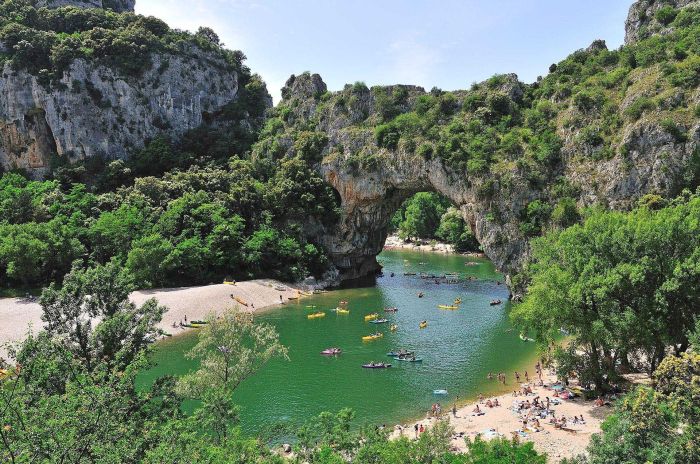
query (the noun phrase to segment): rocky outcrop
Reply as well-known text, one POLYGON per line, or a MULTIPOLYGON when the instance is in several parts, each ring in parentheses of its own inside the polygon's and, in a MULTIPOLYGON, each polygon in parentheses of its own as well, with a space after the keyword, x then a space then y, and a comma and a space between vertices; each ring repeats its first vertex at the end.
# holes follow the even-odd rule
POLYGON ((100 8, 109 9, 118 12, 134 12, 135 4, 135 0, 36 0, 36 7, 42 7, 55 8, 67 6, 73 6, 81 8, 100 8))
MULTIPOLYGON (((328 143, 319 171, 338 193, 341 200, 342 214, 337 228, 318 231, 316 238, 328 251, 341 280, 359 279, 380 269, 375 257, 382 250, 392 216, 403 201, 419 191, 436 191, 449 198, 460 211, 487 255, 509 277, 519 271, 529 254, 529 238, 521 229, 524 211, 531 202, 542 198, 543 192, 528 180, 528 172, 517 174, 517 168, 507 176, 490 178, 474 177, 456 171, 440 158, 416 156, 414 147, 398 146, 394 151, 378 147, 371 120, 377 113, 376 92, 366 88, 349 89, 319 98, 326 88, 319 76, 306 74, 289 79, 283 104, 292 109, 286 119, 304 127, 312 125, 327 135, 328 143), (358 153, 372 162, 358 167, 351 159, 358 153)), ((572 186, 579 206, 604 205, 619 209, 631 208, 644 195, 652 193, 668 197, 677 193, 686 181, 694 154, 700 152, 700 123, 688 127, 682 140, 663 128, 655 113, 622 126, 619 155, 594 161, 595 156, 581 156, 582 149, 577 130, 562 121, 558 126, 558 134, 563 142, 561 164, 552 174, 572 186)), ((514 101, 523 97, 523 89, 516 76, 510 74, 494 92, 507 95, 514 101)), ((406 103, 409 107, 426 91, 414 86, 384 87, 382 94, 389 95, 400 90, 407 94, 406 103)), ((629 98, 633 100, 639 97, 637 88, 631 85, 629 98)), ((603 43, 595 45, 602 50, 603 43)))
POLYGON ((202 124, 204 115, 214 112, 235 99, 238 93, 238 76, 224 60, 192 46, 177 55, 153 55, 152 66, 139 77, 124 77, 116 70, 77 59, 64 74, 59 84, 52 84, 50 88, 41 84, 38 77, 24 71, 16 71, 6 64, 0 77, 0 164, 7 169, 25 168, 37 178, 45 173, 53 156, 63 157, 72 162, 95 156, 111 159, 121 159, 144 146, 145 141, 159 134, 165 133, 175 136, 202 124))
POLYGON ((670 8, 679 9, 687 7, 700 7, 700 0, 637 0, 630 8, 625 27, 626 34, 625 39, 625 44, 631 44, 648 37, 653 34, 664 34, 670 32, 672 28, 668 20, 673 18, 659 15, 659 11, 663 8, 670 8))

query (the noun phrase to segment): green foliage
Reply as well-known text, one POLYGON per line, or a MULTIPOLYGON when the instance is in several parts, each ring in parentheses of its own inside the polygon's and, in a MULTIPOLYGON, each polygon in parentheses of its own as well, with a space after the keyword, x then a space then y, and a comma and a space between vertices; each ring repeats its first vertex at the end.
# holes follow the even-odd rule
POLYGON ((655 17, 658 21, 664 25, 668 25, 675 20, 675 19, 679 11, 669 5, 665 5, 655 12, 655 17))
POLYGON ((617 377, 619 365, 642 367, 652 373, 662 360, 668 346, 688 346, 687 333, 698 314, 696 301, 700 298, 697 258, 700 254, 700 244, 696 230, 700 221, 700 198, 692 196, 688 198, 680 198, 664 208, 653 209, 643 206, 629 213, 594 211, 587 216, 584 223, 533 241, 533 258, 526 271, 531 283, 525 301, 513 311, 512 318, 525 330, 531 330, 544 344, 553 345, 560 327, 572 334, 568 348, 557 350, 562 372, 574 369, 584 385, 590 383, 603 390, 617 377))
POLYGON ((419 192, 409 199, 402 208, 403 214, 403 219, 398 228, 400 236, 408 238, 415 238, 430 239, 435 238, 441 219, 447 208, 448 202, 445 198, 437 194, 428 192, 419 192))
POLYGON ((464 221, 463 217, 459 211, 455 209, 449 209, 441 217, 439 226, 435 233, 436 237, 447 243, 454 245, 456 251, 460 252, 479 251, 479 245, 471 230, 464 221))

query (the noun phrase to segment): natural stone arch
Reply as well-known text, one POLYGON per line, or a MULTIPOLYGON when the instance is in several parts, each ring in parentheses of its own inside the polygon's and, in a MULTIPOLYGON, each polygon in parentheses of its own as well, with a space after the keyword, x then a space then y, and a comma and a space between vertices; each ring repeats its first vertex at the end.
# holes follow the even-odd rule
POLYGON ((464 219, 483 248, 484 252, 508 277, 519 269, 527 254, 527 242, 517 227, 517 218, 513 217, 513 211, 520 211, 521 207, 513 204, 526 205, 531 199, 523 188, 522 195, 508 198, 508 208, 502 221, 493 221, 489 214, 494 203, 504 200, 496 198, 485 201, 479 187, 448 168, 438 159, 426 160, 410 155, 397 154, 389 163, 384 163, 370 171, 358 171, 348 167, 341 161, 325 162, 320 169, 324 177, 340 195, 342 212, 338 227, 321 238, 343 280, 359 279, 380 269, 375 257, 381 252, 387 237, 390 221, 394 213, 406 199, 421 191, 434 191, 447 197, 461 212, 464 219))

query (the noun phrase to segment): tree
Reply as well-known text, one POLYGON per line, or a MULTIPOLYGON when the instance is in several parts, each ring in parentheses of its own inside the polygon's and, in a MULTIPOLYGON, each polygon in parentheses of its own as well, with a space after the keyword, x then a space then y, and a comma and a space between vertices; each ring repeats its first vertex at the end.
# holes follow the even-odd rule
POLYGON ((428 192, 419 192, 407 201, 403 221, 400 225, 400 235, 404 237, 423 238, 434 238, 440 223, 440 219, 447 209, 447 200, 437 194, 428 192))
POLYGON ((183 377, 178 383, 179 392, 194 398, 201 398, 209 389, 219 389, 231 393, 246 379, 254 374, 270 360, 275 357, 287 358, 287 348, 280 343, 279 336, 273 327, 264 323, 255 324, 252 313, 233 308, 228 310, 218 318, 212 314, 207 319, 207 324, 199 330, 198 342, 186 356, 201 360, 201 366, 198 370, 183 377))
POLYGON ((154 341, 161 332, 155 326, 160 321, 165 308, 158 305, 153 298, 139 307, 129 301, 128 295, 134 289, 132 277, 115 262, 111 262, 88 269, 81 269, 77 263, 59 286, 53 283, 41 294, 40 302, 43 312, 42 319, 46 324, 46 332, 57 340, 80 361, 88 372, 92 372, 102 364, 118 370, 126 369, 147 346, 154 341))
POLYGON ((208 27, 199 27, 195 35, 198 37, 203 39, 214 45, 218 46, 222 45, 219 37, 217 33, 212 29, 208 27))
POLYGON ((450 244, 454 245, 456 250, 461 252, 470 251, 475 251, 479 249, 479 244, 469 228, 465 223, 459 210, 450 207, 447 212, 443 214, 440 220, 440 225, 435 233, 436 237, 450 244))
POLYGON ((524 274, 531 280, 524 303, 513 310, 514 321, 526 330, 532 330, 543 344, 552 345, 561 327, 572 335, 569 349, 559 349, 558 358, 563 361, 562 372, 570 368, 576 370, 584 383, 592 383, 599 388, 606 388, 615 377, 620 364, 653 372, 671 346, 678 352, 688 348, 688 332, 699 313, 700 293, 700 235, 700 197, 679 198, 668 207, 657 210, 641 207, 629 213, 593 211, 583 223, 534 241, 532 260, 524 274))

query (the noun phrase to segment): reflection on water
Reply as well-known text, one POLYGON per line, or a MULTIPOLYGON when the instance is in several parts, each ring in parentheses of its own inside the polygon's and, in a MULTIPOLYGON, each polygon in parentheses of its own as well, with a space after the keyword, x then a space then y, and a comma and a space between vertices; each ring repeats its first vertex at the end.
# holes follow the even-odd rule
MULTIPOLYGON (((302 421, 323 411, 350 407, 356 411, 359 423, 391 424, 424 414, 436 400, 448 404, 463 398, 499 388, 495 383, 486 380, 487 372, 510 372, 534 356, 534 344, 523 343, 508 322, 508 291, 489 260, 411 251, 386 251, 379 257, 384 266, 384 276, 378 278, 374 287, 338 290, 310 297, 261 314, 258 319, 275 325, 283 343, 289 347, 290 361, 274 360, 253 377, 245 381, 234 394, 240 407, 244 430, 252 431, 285 420, 302 421), (424 361, 417 364, 392 361, 385 353, 400 348, 414 350, 424 361), (454 272, 461 276, 458 284, 435 284, 434 280, 404 273, 444 274, 454 272), (364 322, 364 315, 377 312, 399 326, 397 332, 390 332, 389 324, 375 325, 364 322), (393 368, 379 370, 362 369, 361 365, 370 361, 392 362, 393 368), (330 311, 341 300, 348 300, 351 314, 343 316, 330 311), (340 357, 322 357, 319 351, 336 345, 344 350, 340 357), (327 317, 309 321, 307 305, 316 305, 314 311, 327 310, 327 317), (451 305, 457 296, 463 300, 458 311, 438 310, 437 305, 451 305), (364 343, 360 338, 377 330, 384 332, 384 338, 364 343), (447 389, 449 395, 437 398, 431 393, 437 389, 447 389), (398 313, 383 313, 383 307, 399 307, 398 313), (428 327, 422 330, 417 327, 422 320, 428 320, 428 327), (505 302, 495 307, 489 304, 495 298, 505 302)), ((144 385, 165 374, 180 375, 196 367, 196 362, 184 358, 184 353, 196 342, 193 334, 173 338, 159 344, 154 357, 157 365, 140 379, 144 385)))

